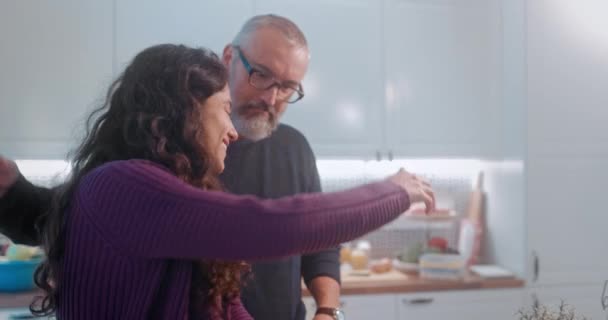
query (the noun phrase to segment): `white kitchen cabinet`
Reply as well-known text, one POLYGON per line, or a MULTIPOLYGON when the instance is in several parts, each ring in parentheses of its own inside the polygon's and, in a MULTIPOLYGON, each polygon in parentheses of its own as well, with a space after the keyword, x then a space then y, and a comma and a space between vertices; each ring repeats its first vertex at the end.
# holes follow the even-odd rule
MULTIPOLYGON (((605 15, 608 4, 604 1, 541 0, 537 1, 525 1, 522 12, 502 22, 511 26, 511 40, 518 38, 516 32, 523 24, 525 33, 521 38, 524 44, 525 60, 521 63, 516 62, 520 56, 517 41, 505 42, 513 71, 525 67, 525 77, 510 74, 514 80, 506 91, 511 92, 510 104, 519 108, 519 96, 525 96, 524 115, 514 114, 525 127, 524 139, 519 143, 527 148, 520 155, 525 161, 524 182, 519 189, 515 183, 509 189, 522 195, 525 199, 521 201, 511 196, 501 196, 495 192, 492 196, 524 203, 525 208, 520 211, 517 205, 502 205, 501 219, 515 220, 508 215, 523 213, 524 228, 505 229, 504 224, 492 226, 493 240, 503 242, 501 252, 514 251, 508 257, 519 257, 519 248, 523 243, 526 266, 524 272, 529 290, 527 305, 531 305, 534 295, 541 304, 555 307, 562 299, 588 318, 604 320, 607 316, 601 305, 603 284, 607 280, 608 260, 604 250, 608 244, 605 231, 608 224, 604 200, 608 184, 606 165, 608 158, 605 124, 608 119, 608 94, 605 89, 608 78, 605 50, 608 46, 608 29, 596 27, 605 21, 605 15), (499 226, 503 240, 498 237, 494 226, 499 226), (525 16, 525 23, 513 23, 525 16), (505 249, 504 242, 517 249, 505 249), (519 83, 523 83, 526 90, 518 89, 519 83)), ((519 158, 518 148, 511 148, 513 158, 519 158)), ((497 206, 496 201, 489 206, 497 206)), ((520 0, 509 4, 524 2, 520 0)))
POLYGON ((608 2, 600 0, 583 0, 574 2, 566 0, 538 0, 527 2, 528 12, 527 18, 528 22, 528 57, 529 151, 531 155, 543 154, 550 155, 608 155, 606 124, 608 120, 608 95, 606 88, 608 81, 608 63, 605 58, 608 47, 608 29, 606 23, 608 2))
POLYGON ((119 71, 140 51, 152 45, 163 43, 177 43, 197 47, 203 46, 211 49, 220 54, 226 44, 230 43, 245 21, 253 15, 253 0, 213 0, 209 1, 187 0, 170 1, 156 0, 128 0, 116 2, 116 51, 115 68, 119 71))
MULTIPOLYGON (((604 251, 607 245, 606 228, 608 217, 604 200, 608 189, 608 146, 605 125, 608 121, 608 93, 605 89, 608 79, 608 70, 600 48, 607 43, 606 30, 595 30, 584 23, 579 27, 572 27, 586 21, 605 22, 605 15, 597 14, 608 9, 605 1, 594 1, 542 0, 527 2, 528 130, 527 185, 528 239, 530 278, 534 286, 561 285, 595 285, 606 279, 608 259, 604 251)), ((588 299, 598 300, 596 293, 588 299)))
POLYGON ((562 302, 566 304, 568 308, 572 308, 579 317, 584 317, 595 320, 604 320, 608 319, 606 312, 603 308, 601 301, 603 285, 603 281, 593 285, 565 286, 550 286, 539 288, 535 288, 529 289, 526 298, 526 307, 529 309, 536 303, 555 311, 556 311, 562 302))
POLYGON ((306 98, 289 108, 284 121, 303 131, 319 157, 353 157, 365 159, 394 156, 481 156, 485 145, 496 142, 495 122, 487 114, 494 112, 499 97, 493 80, 500 77, 499 59, 489 35, 496 35, 495 43, 501 41, 493 1, 471 0, 456 1, 368 0, 343 1, 216 0, 208 1, 180 0, 175 2, 132 0, 109 2, 97 1, 82 3, 71 0, 55 2, 9 0, 2 3, 0 33, 5 41, 0 57, 10 62, 0 78, 0 124, 0 142, 4 153, 12 157, 41 158, 62 157, 73 144, 73 133, 82 132, 82 119, 92 105, 97 105, 111 81, 139 51, 152 45, 167 42, 209 47, 219 53, 251 14, 273 12, 287 16, 300 25, 309 39, 311 50, 310 70, 304 81, 306 98))
POLYGON ((606 225, 608 225, 608 215, 604 214, 605 210, 604 198, 608 187, 608 172, 606 168, 608 157, 595 157, 583 155, 561 156, 530 156, 528 160, 528 210, 528 247, 531 253, 530 265, 532 280, 535 285, 576 284, 586 284, 597 283, 604 279, 608 268, 608 259, 605 254, 608 243, 606 236, 606 225))
POLYGON ((73 149, 82 129, 85 117, 104 95, 112 79, 112 23, 113 5, 111 1, 100 0, 88 1, 71 0, 39 1, 4 0, 0 2, 0 39, 2 39, 0 83, 0 153, 13 158, 64 158, 68 150, 73 149))
POLYGON ((608 119, 608 94, 605 89, 608 77, 605 60, 607 29, 594 27, 596 23, 605 23, 606 1, 539 0, 527 2, 527 113, 527 195, 527 238, 529 287, 528 306, 535 301, 554 309, 562 300, 576 309, 577 313, 592 319, 606 320, 607 316, 602 307, 602 292, 608 266, 606 228, 608 217, 605 213, 605 195, 608 188, 608 174, 606 170, 608 159, 605 124, 608 119))
POLYGON ((308 1, 258 0, 256 4, 256 13, 274 12, 288 17, 300 26, 308 39, 311 55, 309 70, 303 82, 305 94, 304 99, 290 106, 284 117, 284 122, 296 127, 305 134, 318 156, 360 157, 365 158, 375 157, 376 151, 381 151, 384 135, 384 78, 382 54, 383 39, 382 26, 382 1, 372 0, 337 1, 312 0, 308 1))
MULTIPOLYGON (((342 308, 344 312, 346 319, 351 320, 362 320, 379 319, 388 320, 397 319, 396 306, 396 295, 392 294, 379 294, 377 295, 352 295, 342 296, 340 299, 342 308)), ((307 315, 306 319, 309 320, 313 318, 316 309, 316 305, 312 297, 305 297, 304 301, 307 311, 307 315)))
MULTIPOLYGON (((342 296, 341 300, 346 318, 350 320, 366 320, 373 319, 394 320, 401 319, 406 320, 410 319, 425 320, 447 319, 462 320, 513 320, 516 312, 525 306, 524 289, 516 289, 476 290, 429 292, 400 294, 357 295, 342 296)), ((316 308, 314 300, 310 297, 305 297, 304 302, 307 309, 307 320, 312 319, 316 308)))
POLYGON ((485 320, 489 319, 498 320, 513 320, 517 311, 523 307, 524 299, 524 289, 501 289, 499 290, 480 290, 458 291, 434 292, 422 293, 402 294, 397 297, 398 319, 434 320, 439 319, 468 320, 485 320))
POLYGON ((356 157, 365 159, 398 157, 455 156, 462 157, 481 156, 486 145, 496 143, 498 132, 495 118, 488 116, 498 112, 500 95, 500 12, 495 1, 414 1, 408 0, 300 1, 256 0, 256 12, 260 13, 272 11, 289 17, 298 23, 308 37, 311 51, 311 65, 304 82, 306 97, 288 109, 284 121, 302 131, 310 141, 318 157, 356 157))
POLYGON ((455 157, 478 157, 484 153, 486 145, 496 143, 499 127, 494 124, 497 117, 493 116, 500 108, 501 49, 502 33, 499 22, 501 12, 497 1, 478 0, 458 1, 433 1, 387 0, 385 23, 385 53, 387 121, 387 143, 394 156, 455 157))
POLYGON ((241 26, 253 13, 253 0, 203 1, 184 0, 171 2, 161 1, 118 1, 114 4, 110 1, 89 1, 61 0, 52 2, 7 0, 0 3, 0 35, 3 40, 0 59, 5 62, 0 78, 0 153, 13 158, 64 158, 67 151, 74 148, 84 129, 84 119, 92 109, 100 104, 111 82, 137 52, 151 45, 167 42, 209 47, 219 53, 232 39, 241 26))

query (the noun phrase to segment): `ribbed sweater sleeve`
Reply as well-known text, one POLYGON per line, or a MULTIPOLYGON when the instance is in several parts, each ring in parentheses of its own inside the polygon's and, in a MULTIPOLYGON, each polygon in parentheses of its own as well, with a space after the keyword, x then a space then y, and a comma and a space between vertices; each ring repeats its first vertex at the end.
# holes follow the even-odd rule
POLYGON ((95 169, 82 179, 75 195, 74 209, 87 217, 105 241, 127 255, 152 258, 247 260, 258 260, 316 251, 356 238, 393 220, 409 207, 407 192, 390 182, 378 182, 342 192, 304 194, 272 200, 264 200, 251 196, 239 196, 221 192, 205 191, 188 185, 160 166, 141 160, 114 161, 95 169))
POLYGON ((230 303, 229 313, 230 313, 227 320, 237 320, 235 319, 242 320, 253 320, 252 316, 250 315, 244 307, 242 303, 240 298, 234 298, 230 303))

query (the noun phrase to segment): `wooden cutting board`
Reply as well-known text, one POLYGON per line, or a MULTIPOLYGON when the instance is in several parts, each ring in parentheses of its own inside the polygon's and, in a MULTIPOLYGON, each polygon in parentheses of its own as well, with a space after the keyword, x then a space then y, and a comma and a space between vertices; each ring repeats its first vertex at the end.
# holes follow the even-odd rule
POLYGON ((389 284, 393 283, 407 280, 408 276, 394 269, 388 272, 379 274, 372 273, 366 276, 362 275, 354 275, 350 273, 346 272, 341 274, 341 278, 343 283, 356 284, 368 284, 366 283, 382 284, 384 283, 389 284))

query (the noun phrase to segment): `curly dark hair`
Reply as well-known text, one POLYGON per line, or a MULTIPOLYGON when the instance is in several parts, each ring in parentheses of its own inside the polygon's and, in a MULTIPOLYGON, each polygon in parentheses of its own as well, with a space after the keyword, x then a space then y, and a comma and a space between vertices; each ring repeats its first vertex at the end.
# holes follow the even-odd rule
MULTIPOLYGON (((56 311, 58 300, 59 288, 62 284, 61 266, 64 254, 65 226, 69 204, 81 178, 95 168, 110 161, 133 159, 146 159, 166 166, 180 179, 194 186, 208 190, 221 190, 217 172, 213 172, 210 158, 200 140, 202 129, 197 105, 205 103, 206 99, 225 88, 227 84, 227 72, 217 55, 207 49, 195 49, 180 45, 163 44, 151 47, 138 54, 127 68, 110 87, 104 103, 88 117, 86 136, 74 153, 70 178, 56 192, 50 208, 37 224, 42 232, 42 243, 47 257, 36 270, 35 282, 45 293, 29 306, 33 313, 39 315, 50 315, 56 311)), ((194 272, 191 294, 193 307, 203 309, 215 314, 221 314, 227 301, 239 295, 242 275, 249 273, 249 267, 245 262, 203 261, 193 261, 199 272, 194 272)))

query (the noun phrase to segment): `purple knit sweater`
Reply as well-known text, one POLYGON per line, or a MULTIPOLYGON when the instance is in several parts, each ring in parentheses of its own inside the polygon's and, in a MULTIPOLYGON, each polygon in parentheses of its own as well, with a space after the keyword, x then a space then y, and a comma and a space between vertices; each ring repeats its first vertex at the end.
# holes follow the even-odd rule
MULTIPOLYGON (((129 319, 208 319, 207 315, 191 314, 189 297, 194 259, 257 260, 310 252, 330 247, 363 235, 394 219, 409 206, 408 194, 389 181, 371 184, 348 191, 328 194, 306 194, 273 200, 263 200, 249 196, 238 196, 220 192, 204 191, 185 184, 163 167, 141 160, 110 162, 84 176, 74 195, 69 213, 65 243, 66 248, 62 271, 63 277, 59 293, 58 312, 59 319, 129 319)), ((231 320, 252 319, 237 298, 229 304, 224 317, 231 320)))

